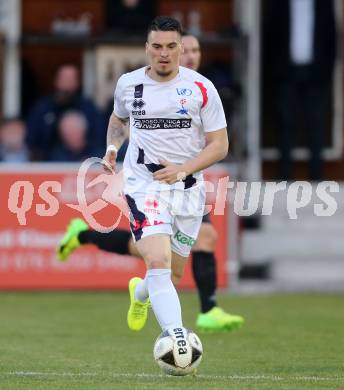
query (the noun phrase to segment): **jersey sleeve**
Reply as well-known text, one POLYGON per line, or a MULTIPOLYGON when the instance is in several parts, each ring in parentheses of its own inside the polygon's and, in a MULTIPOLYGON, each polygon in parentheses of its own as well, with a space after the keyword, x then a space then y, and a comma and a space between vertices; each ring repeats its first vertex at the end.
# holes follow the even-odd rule
POLYGON ((201 110, 201 119, 203 124, 204 132, 211 132, 219 130, 227 127, 225 115, 222 103, 218 93, 216 89, 213 84, 209 82, 205 85, 199 83, 200 90, 203 96, 203 104, 201 110))
POLYGON ((125 93, 124 95, 125 83, 122 75, 118 80, 117 85, 114 94, 114 108, 113 110, 115 115, 120 118, 127 118, 129 117, 129 113, 126 108, 125 105, 125 98, 124 100, 125 93))

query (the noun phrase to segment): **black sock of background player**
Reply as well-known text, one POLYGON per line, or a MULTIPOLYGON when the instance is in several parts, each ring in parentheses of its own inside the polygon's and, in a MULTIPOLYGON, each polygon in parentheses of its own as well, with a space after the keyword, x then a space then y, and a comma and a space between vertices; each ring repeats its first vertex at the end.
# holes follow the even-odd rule
POLYGON ((109 252, 125 255, 129 253, 128 245, 131 238, 131 233, 125 230, 119 230, 117 229, 113 231, 108 233, 103 233, 91 230, 83 231, 79 233, 78 238, 81 244, 92 244, 96 245, 100 249, 109 252))
POLYGON ((216 306, 215 292, 216 290, 216 262, 215 258, 214 253, 210 253, 201 251, 192 252, 192 267, 194 279, 196 283, 198 289, 201 305, 201 309, 202 313, 206 313, 214 307, 216 306))

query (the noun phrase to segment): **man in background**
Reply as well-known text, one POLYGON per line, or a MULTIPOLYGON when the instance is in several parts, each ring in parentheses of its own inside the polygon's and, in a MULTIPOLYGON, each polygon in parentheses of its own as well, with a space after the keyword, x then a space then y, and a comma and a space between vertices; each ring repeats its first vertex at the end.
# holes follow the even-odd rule
POLYGON ((301 122, 306 132, 310 153, 309 166, 310 180, 321 180, 323 176, 323 167, 322 152, 326 130, 329 124, 331 115, 331 101, 333 74, 336 52, 336 32, 334 6, 333 0, 267 0, 265 5, 266 9, 264 27, 266 59, 276 88, 276 95, 274 101, 276 105, 280 152, 281 156, 279 178, 284 180, 293 178, 291 152, 296 143, 297 134, 301 122))
POLYGON ((26 126, 24 122, 19 118, 7 118, 1 123, 0 128, 0 162, 17 163, 24 163, 30 161, 30 155, 29 150, 25 142, 26 132, 26 126))
POLYGON ((68 111, 63 114, 58 124, 58 135, 61 142, 58 145, 54 146, 50 154, 50 161, 61 162, 75 162, 82 161, 91 156, 100 156, 101 152, 89 144, 87 139, 88 127, 88 123, 86 118, 81 112, 73 110, 75 111, 68 111))
POLYGON ((97 146, 103 146, 105 133, 104 129, 105 127, 103 117, 91 100, 80 95, 80 77, 78 68, 71 64, 64 64, 58 69, 54 80, 54 89, 52 94, 42 98, 36 103, 31 112, 28 119, 28 132, 27 141, 34 155, 34 160, 51 160, 50 154, 53 148, 62 143, 58 132, 58 122, 65 112, 72 110, 76 110, 82 113, 85 117, 87 121, 87 126, 89 130, 87 134, 87 142, 97 146))

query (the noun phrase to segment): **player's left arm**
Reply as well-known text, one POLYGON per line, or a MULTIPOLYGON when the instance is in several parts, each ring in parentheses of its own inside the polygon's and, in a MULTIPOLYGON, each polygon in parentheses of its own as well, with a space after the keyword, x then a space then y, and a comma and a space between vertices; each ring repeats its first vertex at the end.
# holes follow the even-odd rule
POLYGON ((174 164, 162 159, 160 163, 166 167, 158 171, 153 174, 154 179, 163 182, 170 184, 173 184, 178 181, 183 179, 188 175, 202 170, 225 158, 228 152, 228 142, 227 129, 223 128, 216 131, 206 133, 206 146, 197 157, 182 164, 174 164))
POLYGON ((219 130, 206 133, 206 146, 197 157, 182 164, 182 169, 184 169, 187 176, 188 175, 200 171, 209 167, 217 162, 223 160, 227 156, 228 152, 229 142, 228 144, 227 128, 223 128, 219 130))

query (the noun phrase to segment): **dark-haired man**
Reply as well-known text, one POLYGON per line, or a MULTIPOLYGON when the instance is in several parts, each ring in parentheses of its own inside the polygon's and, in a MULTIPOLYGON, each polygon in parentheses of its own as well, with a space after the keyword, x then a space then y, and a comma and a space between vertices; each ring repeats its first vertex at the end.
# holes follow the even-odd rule
MULTIPOLYGON (((243 322, 242 317, 230 315, 217 306, 215 301, 216 279, 216 274, 214 253, 217 234, 207 218, 202 225, 199 236, 193 250, 193 272, 200 295, 202 312, 197 319, 197 327, 203 330, 213 331, 234 329, 241 326, 243 322)), ((106 234, 89 230, 87 225, 82 220, 73 220, 70 225, 59 247, 59 258, 63 260, 77 247, 84 243, 92 243, 105 250, 122 254, 140 255, 129 233, 119 230, 106 234)), ((201 54, 198 40, 193 35, 184 35, 182 41, 185 50, 181 57, 181 64, 193 70, 198 70, 201 54)), ((186 75, 186 83, 192 83, 191 93, 202 95, 202 99, 209 97, 202 94, 202 84, 196 84, 201 80, 207 80, 194 72, 189 73, 181 67, 176 76, 181 78, 181 72, 192 75, 191 82, 186 75)), ((159 56, 156 64, 157 72, 165 74, 169 71, 169 67, 174 58, 170 56, 159 56)), ((176 96, 176 100, 188 100, 178 94, 178 80, 175 80, 172 89, 176 96)), ((152 49, 161 43, 152 42, 152 49)), ((149 78, 149 69, 145 76, 149 78)), ((207 110, 206 104, 201 110, 207 110)), ((211 83, 209 88, 214 88, 211 83)), ((185 258, 181 262, 185 264, 185 258)), ((174 43, 179 44, 177 39, 174 43)), ((148 39, 148 49, 150 43, 148 39)), ((176 252, 173 257, 176 258, 176 252)))
POLYGON ((86 118, 88 127, 87 140, 89 145, 93 147, 103 147, 104 123, 101 113, 90 99, 83 97, 80 93, 80 76, 78 68, 72 64, 63 64, 57 70, 54 80, 54 89, 51 95, 46 96, 39 99, 34 106, 29 115, 28 122, 27 141, 29 146, 33 153, 34 160, 51 160, 51 151, 56 147, 62 145, 58 132, 58 125, 61 117, 68 111, 80 111, 86 118))

